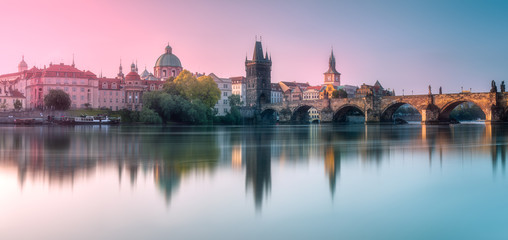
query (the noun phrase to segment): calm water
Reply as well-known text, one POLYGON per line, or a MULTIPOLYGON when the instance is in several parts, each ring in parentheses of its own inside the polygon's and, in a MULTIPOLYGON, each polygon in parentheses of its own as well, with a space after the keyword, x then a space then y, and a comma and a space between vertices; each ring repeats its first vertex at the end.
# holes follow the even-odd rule
POLYGON ((508 126, 472 125, 434 126, 409 125, 401 126, 328 125, 241 127, 143 127, 135 126, 101 127, 84 126, 68 127, 0 127, 0 239, 508 239, 508 179, 506 175, 506 151, 508 144, 508 126))

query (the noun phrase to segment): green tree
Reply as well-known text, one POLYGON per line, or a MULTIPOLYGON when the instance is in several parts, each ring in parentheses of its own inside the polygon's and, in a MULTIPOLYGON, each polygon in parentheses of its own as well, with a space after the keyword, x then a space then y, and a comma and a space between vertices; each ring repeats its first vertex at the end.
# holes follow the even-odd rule
POLYGON ((7 106, 6 102, 0 102, 0 109, 2 109, 2 111, 6 111, 7 107, 7 106))
POLYGON ((14 106, 15 110, 19 111, 20 110, 22 109, 22 102, 18 99, 16 99, 15 103, 14 101, 14 106))
POLYGON ((51 109, 60 110, 67 110, 69 109, 71 104, 71 100, 68 94, 62 90, 57 90, 53 89, 49 91, 49 92, 44 98, 44 102, 45 106, 51 109))
POLYGON ((241 96, 236 94, 234 94, 230 96, 229 95, 228 99, 230 107, 232 108, 241 106, 244 103, 241 100, 241 96))
POLYGON ((217 85, 211 76, 202 76, 197 79, 197 83, 194 90, 194 95, 193 99, 199 99, 204 104, 208 107, 211 108, 215 106, 219 100, 221 96, 221 92, 217 85))
POLYGON ((148 108, 144 106, 140 114, 140 121, 145 123, 158 124, 162 123, 162 120, 158 113, 157 113, 151 109, 148 108))
POLYGON ((334 90, 332 93, 332 98, 347 98, 347 92, 345 90, 341 89, 337 90, 334 90))

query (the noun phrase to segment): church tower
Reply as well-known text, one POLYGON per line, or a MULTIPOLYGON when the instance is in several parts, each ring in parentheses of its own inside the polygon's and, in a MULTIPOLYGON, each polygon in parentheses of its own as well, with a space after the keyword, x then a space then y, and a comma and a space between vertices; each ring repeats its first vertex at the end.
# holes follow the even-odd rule
POLYGON ((271 102, 271 68, 272 64, 271 57, 269 58, 267 53, 263 57, 263 52, 262 45, 260 41, 256 41, 252 60, 245 60, 246 72, 246 105, 253 107, 258 107, 262 104, 267 104, 271 102))
POLYGON ((324 73, 324 85, 331 84, 335 86, 340 86, 340 75, 341 75, 336 69, 336 63, 335 58, 333 52, 333 48, 329 59, 329 67, 328 71, 324 73))

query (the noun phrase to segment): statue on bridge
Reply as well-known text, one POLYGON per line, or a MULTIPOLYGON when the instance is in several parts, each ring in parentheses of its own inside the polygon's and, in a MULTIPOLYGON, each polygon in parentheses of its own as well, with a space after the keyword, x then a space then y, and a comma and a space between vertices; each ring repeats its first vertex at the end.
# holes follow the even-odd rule
POLYGON ((492 80, 491 84, 491 88, 490 92, 492 93, 496 93, 497 92, 497 88, 496 84, 494 80, 492 80))
POLYGON ((442 94, 442 87, 440 85, 439 90, 439 94, 442 94))
POLYGON ((429 92, 429 93, 427 94, 432 95, 431 89, 431 85, 428 86, 429 92))
POLYGON ((505 84, 503 80, 500 86, 500 90, 503 94, 505 91, 505 84))

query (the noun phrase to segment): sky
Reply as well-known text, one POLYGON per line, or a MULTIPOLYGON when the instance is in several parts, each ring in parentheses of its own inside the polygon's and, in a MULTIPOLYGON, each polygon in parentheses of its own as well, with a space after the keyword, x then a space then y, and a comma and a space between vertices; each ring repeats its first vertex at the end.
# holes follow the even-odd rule
POLYGON ((155 62, 169 42, 184 67, 192 72, 213 73, 221 77, 245 76, 245 57, 251 58, 256 37, 262 37, 263 46, 272 56, 272 82, 287 81, 308 82, 313 85, 322 84, 328 65, 328 60, 332 46, 337 60, 337 69, 341 74, 342 85, 374 84, 377 79, 386 88, 395 89, 396 94, 427 93, 429 84, 435 92, 441 85, 444 92, 458 92, 462 90, 489 91, 491 80, 508 80, 508 1, 430 0, 384 0, 291 1, 273 0, 243 1, 227 0, 146 0, 142 1, 88 0, 63 1, 51 0, 42 1, 2 0, 0 57, 0 74, 15 72, 23 54, 29 66, 43 67, 51 62, 70 64, 74 55, 77 68, 110 77, 116 76, 121 58, 125 74, 131 63, 137 61, 139 70, 146 68, 152 73, 155 62))

